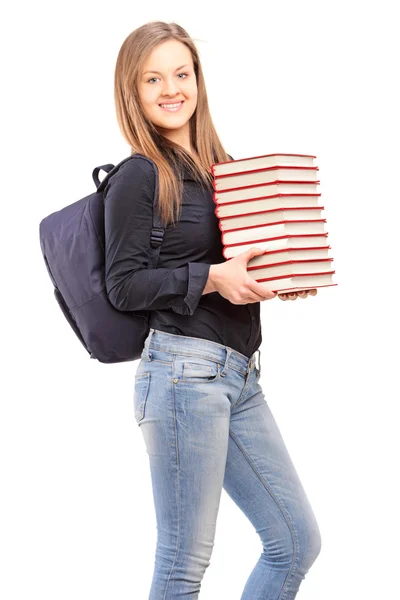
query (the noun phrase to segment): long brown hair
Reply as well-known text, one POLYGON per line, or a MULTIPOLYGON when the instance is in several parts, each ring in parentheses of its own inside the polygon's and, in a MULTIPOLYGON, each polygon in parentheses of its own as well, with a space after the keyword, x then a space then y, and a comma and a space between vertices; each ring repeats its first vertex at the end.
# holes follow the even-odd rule
POLYGON ((121 46, 116 63, 114 81, 114 96, 118 123, 122 133, 131 148, 131 155, 139 153, 154 161, 158 169, 159 191, 158 199, 160 216, 165 226, 174 222, 179 216, 182 198, 183 184, 178 168, 179 163, 189 168, 194 178, 200 185, 211 188, 212 183, 211 164, 230 160, 221 143, 214 127, 209 108, 205 83, 198 53, 194 42, 179 24, 152 20, 131 32, 121 46), (161 135, 145 114, 140 103, 138 89, 139 81, 147 56, 157 45, 171 39, 178 40, 187 46, 191 52, 197 84, 197 107, 190 120, 190 131, 191 143, 197 154, 193 156, 182 147, 161 135))

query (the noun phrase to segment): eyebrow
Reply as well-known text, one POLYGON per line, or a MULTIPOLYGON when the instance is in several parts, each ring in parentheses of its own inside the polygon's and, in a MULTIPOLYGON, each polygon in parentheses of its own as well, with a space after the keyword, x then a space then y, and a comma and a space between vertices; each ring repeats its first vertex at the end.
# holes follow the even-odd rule
MULTIPOLYGON (((147 71, 142 74, 145 75, 149 73, 154 73, 162 75, 163 74, 157 71, 147 71)), ((181 69, 182 68, 190 66, 188 65, 183 65, 179 67, 174 71, 177 71, 181 69)))

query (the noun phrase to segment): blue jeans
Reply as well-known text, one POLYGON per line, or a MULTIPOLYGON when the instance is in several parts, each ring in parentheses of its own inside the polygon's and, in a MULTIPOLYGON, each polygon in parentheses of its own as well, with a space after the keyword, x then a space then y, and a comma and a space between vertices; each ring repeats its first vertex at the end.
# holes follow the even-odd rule
POLYGON ((321 542, 319 529, 311 507, 260 385, 260 362, 256 366, 255 357, 259 351, 249 358, 229 347, 204 339, 177 335, 150 328, 135 376, 134 414, 143 436, 149 458, 157 527, 157 542, 154 572, 148 600, 194 600, 198 598, 202 580, 212 554, 222 487, 249 519, 259 536, 262 544, 261 554, 244 587, 241 600, 292 600, 296 595, 302 580, 320 552, 321 542))

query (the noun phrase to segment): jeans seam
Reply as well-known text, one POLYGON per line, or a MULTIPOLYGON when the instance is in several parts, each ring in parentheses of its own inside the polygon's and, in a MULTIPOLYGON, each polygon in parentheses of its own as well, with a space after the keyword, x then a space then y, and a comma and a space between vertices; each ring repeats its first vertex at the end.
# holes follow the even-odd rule
MULTIPOLYGON (((155 349, 153 350, 164 352, 170 354, 174 357, 172 361, 167 363, 171 365, 175 358, 183 357, 189 357, 198 358, 211 361, 217 363, 221 364, 220 359, 212 357, 206 356, 205 353, 187 352, 182 351, 176 352, 172 352, 168 350, 165 350, 165 347, 156 347, 155 345, 151 345, 148 350, 151 354, 151 348, 155 349)), ((244 375, 247 371, 240 370, 234 367, 235 366, 228 365, 228 369, 231 369, 240 374, 244 375)), ((157 360, 160 362, 164 362, 159 359, 151 358, 152 361, 157 360)), ((226 364, 225 362, 224 368, 226 364)))
POLYGON ((243 401, 243 397, 247 391, 247 390, 249 386, 250 372, 249 372, 243 388, 241 393, 240 393, 239 397, 236 402, 232 405, 231 406, 231 410, 236 407, 239 403, 243 401))
POLYGON ((163 364, 170 365, 174 364, 173 363, 173 361, 166 361, 159 359, 152 358, 151 357, 150 362, 159 362, 163 364))
MULTIPOLYGON (((188 336, 178 336, 175 334, 170 334, 172 333, 162 331, 155 328, 152 328, 154 332, 159 332, 159 333, 174 337, 183 337, 194 340, 199 343, 199 339, 198 337, 188 336)), ((213 344, 219 347, 219 349, 222 345, 224 348, 228 348, 234 351, 242 356, 246 359, 248 359, 248 357, 242 353, 228 346, 224 346, 223 344, 219 344, 218 342, 214 342, 213 340, 207 340, 208 344, 213 344)), ((204 338, 199 338, 202 339, 204 338)))
POLYGON ((239 443, 231 429, 229 429, 229 434, 238 448, 265 488, 268 491, 280 510, 285 519, 291 533, 292 541, 294 549, 294 557, 291 565, 280 592, 279 596, 276 600, 284 600, 288 589, 288 586, 293 576, 299 561, 298 542, 298 538, 289 518, 286 514, 286 508, 284 511, 284 506, 278 500, 274 494, 272 489, 262 475, 260 474, 249 456, 239 443), (286 585, 286 590, 284 589, 286 585))
MULTIPOLYGON (((180 511, 181 507, 180 502, 180 472, 179 463, 178 440, 176 422, 175 402, 174 385, 172 381, 172 403, 173 415, 175 434, 176 458, 177 478, 177 495, 178 517, 178 523, 177 544, 174 558, 167 582, 164 595, 163 596, 163 600, 165 600, 171 576, 175 567, 176 561, 178 555, 180 542, 180 511)), ((172 372, 174 372, 174 360, 172 364, 173 365, 172 372)))

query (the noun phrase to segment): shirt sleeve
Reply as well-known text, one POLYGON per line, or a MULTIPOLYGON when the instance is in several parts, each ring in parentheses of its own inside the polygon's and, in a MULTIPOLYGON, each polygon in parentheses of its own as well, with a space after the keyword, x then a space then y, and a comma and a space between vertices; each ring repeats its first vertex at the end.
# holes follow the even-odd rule
POLYGON ((104 223, 105 229, 105 278, 107 297, 117 310, 127 311, 170 309, 179 314, 193 315, 202 296, 209 274, 210 264, 194 262, 188 262, 180 267, 172 269, 166 268, 148 269, 151 248, 150 241, 153 222, 153 201, 155 185, 155 174, 148 162, 141 157, 128 159, 110 179, 105 189, 104 223))

